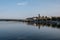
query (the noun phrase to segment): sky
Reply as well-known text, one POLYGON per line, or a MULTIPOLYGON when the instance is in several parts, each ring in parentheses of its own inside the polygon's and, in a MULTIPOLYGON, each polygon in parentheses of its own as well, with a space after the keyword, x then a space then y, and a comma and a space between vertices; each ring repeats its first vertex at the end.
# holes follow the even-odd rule
POLYGON ((29 17, 38 16, 39 13, 41 16, 60 16, 60 0, 0 0, 0 19, 3 18, 7 18, 11 19, 9 18, 16 19, 21 19, 29 17))

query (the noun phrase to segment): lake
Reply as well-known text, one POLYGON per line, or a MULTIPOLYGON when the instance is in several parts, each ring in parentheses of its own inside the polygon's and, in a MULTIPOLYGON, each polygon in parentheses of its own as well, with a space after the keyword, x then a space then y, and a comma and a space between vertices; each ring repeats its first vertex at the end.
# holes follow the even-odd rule
POLYGON ((3 21, 0 21, 0 40, 60 40, 60 27, 48 25, 37 24, 33 23, 29 23, 17 22, 9 21, 11 22, 5 21, 7 22, 3 21))

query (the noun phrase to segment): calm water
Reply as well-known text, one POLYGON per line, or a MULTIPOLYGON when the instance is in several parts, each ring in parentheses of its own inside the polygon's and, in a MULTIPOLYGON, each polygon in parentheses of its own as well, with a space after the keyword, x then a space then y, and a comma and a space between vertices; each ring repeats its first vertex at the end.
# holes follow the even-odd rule
POLYGON ((60 28, 50 26, 46 26, 37 24, 37 25, 32 23, 28 23, 14 22, 0 22, 0 40, 60 40, 60 28))

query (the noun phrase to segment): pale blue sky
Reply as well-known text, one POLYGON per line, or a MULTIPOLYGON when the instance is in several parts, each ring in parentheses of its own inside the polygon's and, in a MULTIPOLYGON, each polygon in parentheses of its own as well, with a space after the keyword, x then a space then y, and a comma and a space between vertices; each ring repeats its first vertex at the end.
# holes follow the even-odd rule
POLYGON ((0 0, 0 18, 24 18, 33 16, 37 16, 40 12, 41 16, 60 16, 60 0, 0 0))

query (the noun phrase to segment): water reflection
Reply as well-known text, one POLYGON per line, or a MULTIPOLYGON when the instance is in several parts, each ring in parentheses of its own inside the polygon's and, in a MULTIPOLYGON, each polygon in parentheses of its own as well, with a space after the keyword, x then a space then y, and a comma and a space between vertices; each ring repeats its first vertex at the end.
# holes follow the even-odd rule
POLYGON ((23 23, 19 22, 0 22, 0 40, 45 40, 56 39, 60 39, 60 29, 52 29, 55 28, 60 28, 60 26, 51 24, 40 23, 26 22, 25 25, 23 21, 23 23), (47 28, 49 27, 54 27, 52 28, 47 28), (27 25, 26 26, 26 24, 27 24, 27 25), (32 25, 32 26, 31 27, 31 25, 32 25), (37 29, 37 27, 38 27, 38 28, 37 29))
POLYGON ((27 22, 26 21, 27 25, 32 25, 38 27, 40 30, 41 25, 43 28, 44 26, 49 27, 56 28, 60 28, 60 25, 55 24, 51 24, 43 23, 35 23, 31 22, 27 22))

